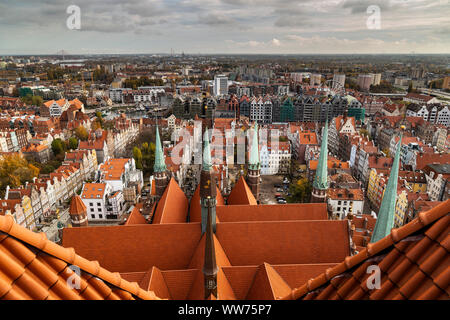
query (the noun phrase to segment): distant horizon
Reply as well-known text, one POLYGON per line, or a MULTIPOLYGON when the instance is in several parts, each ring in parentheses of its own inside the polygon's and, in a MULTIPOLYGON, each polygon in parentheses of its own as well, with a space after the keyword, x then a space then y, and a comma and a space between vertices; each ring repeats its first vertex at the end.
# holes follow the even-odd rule
MULTIPOLYGON (((187 56, 196 56, 200 55, 211 56, 216 56, 220 55, 225 56, 233 56, 237 55, 248 56, 310 56, 314 55, 319 56, 350 56, 354 55, 367 56, 425 56, 434 55, 432 56, 446 55, 450 56, 450 52, 446 53, 200 53, 169 53, 165 52, 145 53, 76 53, 68 52, 63 55, 66 56, 116 56, 139 55, 155 55, 178 56, 183 54, 187 56)), ((11 56, 62 56, 63 54, 59 53, 36 53, 20 54, 22 53, 8 54, 0 53, 0 57, 11 56)))

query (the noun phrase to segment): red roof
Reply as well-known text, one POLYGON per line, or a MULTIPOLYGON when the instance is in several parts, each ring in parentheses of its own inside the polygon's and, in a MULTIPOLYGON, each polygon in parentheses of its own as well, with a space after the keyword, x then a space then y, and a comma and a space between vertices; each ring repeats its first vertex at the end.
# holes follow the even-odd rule
POLYGON ((228 197, 227 202, 228 205, 257 205, 257 202, 246 182, 243 176, 241 176, 228 197))
POLYGON ((174 223, 181 223, 187 221, 188 205, 188 200, 184 193, 172 177, 162 196, 157 205, 153 221, 153 224, 174 223))
POLYGON ((44 233, 36 233, 16 224, 11 216, 0 216, 0 299, 9 300, 103 300, 157 299, 154 293, 141 289, 137 283, 130 283, 116 273, 112 273, 101 267, 97 261, 90 261, 76 254, 73 248, 64 248, 47 239, 44 233), (80 288, 73 288, 69 286, 69 276, 73 283, 80 283, 80 288), (80 274, 73 272, 73 265, 79 268, 80 274))
POLYGON ((449 300, 450 266, 449 246, 450 234, 450 199, 428 211, 419 213, 418 217, 409 223, 398 229, 392 229, 390 234, 377 242, 371 243, 355 256, 348 256, 344 261, 315 278, 310 279, 307 283, 288 294, 284 299, 327 300, 360 300, 364 299, 377 300, 445 300, 449 300), (379 289, 369 289, 366 284, 373 271, 367 272, 369 266, 377 265, 381 272, 379 289))
POLYGON ((81 199, 78 195, 76 195, 72 197, 72 198, 69 210, 70 215, 81 215, 86 214, 87 210, 85 205, 81 199))

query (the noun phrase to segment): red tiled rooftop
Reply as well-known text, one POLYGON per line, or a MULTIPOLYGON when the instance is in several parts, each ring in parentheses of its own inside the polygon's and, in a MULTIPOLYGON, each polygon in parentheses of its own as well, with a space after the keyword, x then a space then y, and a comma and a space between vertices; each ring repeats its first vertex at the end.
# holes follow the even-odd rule
POLYGON ((326 300, 332 299, 359 300, 365 299, 376 300, 449 300, 450 268, 449 244, 450 238, 450 199, 428 211, 419 213, 418 217, 409 223, 398 229, 392 229, 390 234, 377 242, 370 244, 356 255, 347 257, 343 262, 332 268, 328 269, 322 274, 317 277, 310 279, 307 283, 288 294, 284 299, 326 300), (374 272, 367 272, 367 268, 372 265, 376 265, 381 269, 380 289, 368 289, 366 283, 368 278, 374 272))
POLYGON ((97 261, 90 261, 76 254, 72 248, 64 248, 48 240, 44 233, 35 233, 16 224, 11 216, 0 216, 0 299, 13 300, 89 300, 156 299, 155 293, 140 289, 137 283, 131 283, 121 278, 119 274, 110 272, 100 266, 97 261), (80 288, 71 288, 68 284, 70 280, 74 283, 80 282, 80 288), (78 267, 82 271, 79 275, 74 272, 72 266, 78 267))

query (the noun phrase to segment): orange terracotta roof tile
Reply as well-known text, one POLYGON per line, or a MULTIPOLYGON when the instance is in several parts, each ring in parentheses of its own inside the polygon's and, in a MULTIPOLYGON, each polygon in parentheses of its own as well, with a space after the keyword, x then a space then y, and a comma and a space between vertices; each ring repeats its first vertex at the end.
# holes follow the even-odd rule
POLYGON ((272 264, 336 263, 348 255, 350 251, 347 221, 324 221, 320 220, 316 221, 308 220, 304 221, 291 221, 247 222, 219 223, 216 227, 216 236, 227 255, 232 265, 258 265, 264 262, 272 264))
POLYGON ((143 203, 139 203, 134 206, 134 207, 125 223, 125 225, 130 225, 147 224, 147 222, 143 215, 141 214, 140 210, 144 209, 143 208, 143 203))
POLYGON ((0 299, 13 300, 45 299, 76 300, 93 299, 97 300, 112 299, 156 299, 154 293, 140 289, 136 283, 131 283, 121 278, 118 274, 114 274, 101 267, 96 261, 89 261, 76 254, 72 248, 66 249, 48 240, 43 233, 35 233, 16 224, 11 216, 4 217, 0 215, 0 299), (79 268, 80 275, 73 271, 73 265, 79 268), (79 284, 73 288, 69 284, 79 284))
POLYGON ((106 187, 106 183, 85 183, 83 189, 81 196, 82 199, 96 199, 103 198, 105 191, 106 187))
POLYGON ((74 247, 78 253, 89 259, 99 260, 103 266, 110 270, 117 272, 141 272, 146 271, 155 266, 163 270, 175 270, 184 269, 189 262, 201 238, 201 227, 199 222, 198 223, 162 224, 155 225, 151 224, 139 225, 106 226, 67 228, 63 230, 62 244, 66 247, 74 247))
POLYGON ((310 280, 304 285, 294 290, 282 299, 353 299, 388 300, 401 299, 422 300, 449 299, 450 269, 449 243, 450 239, 450 199, 428 211, 419 213, 418 217, 409 223, 398 229, 393 229, 389 235, 375 243, 371 243, 364 249, 354 256, 348 257, 341 263, 315 278, 310 280), (369 289, 366 284, 368 278, 372 274, 366 270, 369 265, 377 265, 380 270, 380 288, 369 289))
POLYGON ((286 295, 290 293, 291 289, 287 283, 283 279, 273 268, 273 267, 266 263, 261 264, 258 269, 255 275, 254 279, 247 295, 246 299, 253 300, 273 300, 286 295))
POLYGON ((308 203, 306 204, 267 205, 257 205, 259 206, 249 205, 219 206, 216 209, 217 216, 221 222, 233 222, 256 221, 276 221, 299 220, 328 220, 327 208, 326 204, 318 203, 308 203))
POLYGON ((160 200, 158 201, 153 221, 152 224, 175 223, 181 223, 187 221, 188 206, 188 200, 183 192, 176 182, 172 177, 162 196, 160 200))
POLYGON ((243 176, 241 176, 228 197, 227 202, 228 205, 257 205, 257 202, 246 182, 243 176))

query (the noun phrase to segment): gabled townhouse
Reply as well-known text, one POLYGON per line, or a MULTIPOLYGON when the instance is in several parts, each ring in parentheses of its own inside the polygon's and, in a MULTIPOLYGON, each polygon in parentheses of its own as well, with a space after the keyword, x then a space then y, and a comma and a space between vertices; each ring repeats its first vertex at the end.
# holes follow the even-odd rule
MULTIPOLYGON (((31 199, 29 195, 31 195, 30 191, 18 189, 10 189, 8 185, 5 193, 5 199, 8 200, 13 199, 11 200, 16 200, 20 201, 20 205, 25 221, 22 225, 31 230, 35 230, 36 228, 35 216, 34 213, 31 199), (11 194, 10 190, 14 190, 11 194)), ((17 213, 20 214, 20 211, 17 213)))
POLYGON ((40 112, 41 116, 46 117, 57 117, 61 116, 62 113, 69 108, 70 104, 66 99, 60 99, 58 100, 51 100, 44 103, 40 108, 40 112))
POLYGON ((431 201, 444 201, 450 198, 449 190, 448 186, 450 183, 450 163, 440 164, 436 164, 432 163, 427 165, 423 169, 425 175, 427 183, 427 193, 431 201))
POLYGON ((98 163, 102 163, 107 160, 110 156, 110 154, 106 140, 106 137, 102 136, 98 137, 99 136, 95 136, 86 141, 80 141, 79 144, 78 149, 81 150, 85 150, 90 151, 95 150, 98 163))
POLYGON ((22 206, 22 200, 20 199, 7 199, 5 200, 1 199, 0 202, 0 215, 11 215, 16 223, 26 228, 27 228, 26 219, 22 206))
POLYGON ((349 135, 353 135, 357 133, 356 128, 355 118, 353 117, 338 116, 334 118, 331 122, 329 126, 329 151, 334 155, 339 155, 339 135, 342 134, 349 135))

